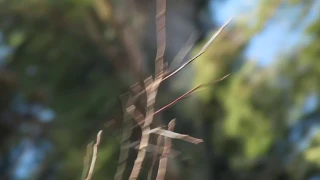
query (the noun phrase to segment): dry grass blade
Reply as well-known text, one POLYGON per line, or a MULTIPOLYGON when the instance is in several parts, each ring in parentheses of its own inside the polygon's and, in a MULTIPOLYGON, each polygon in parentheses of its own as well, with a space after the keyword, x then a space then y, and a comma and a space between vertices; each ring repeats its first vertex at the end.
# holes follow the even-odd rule
POLYGON ((147 150, 145 149, 148 147, 150 135, 148 133, 151 124, 153 119, 154 108, 153 106, 155 102, 155 98, 157 93, 157 88, 154 88, 152 78, 149 78, 145 80, 145 81, 147 96, 147 110, 146 115, 144 120, 144 124, 142 128, 142 135, 141 140, 139 146, 139 151, 136 159, 135 160, 134 165, 129 178, 130 180, 134 180, 138 178, 139 175, 141 170, 142 164, 145 158, 147 150))
POLYGON ((89 167, 90 163, 90 159, 92 156, 93 148, 93 144, 95 143, 91 142, 87 145, 86 151, 86 155, 84 156, 83 169, 81 177, 81 180, 83 180, 86 178, 90 165, 89 167))
MULTIPOLYGON (((146 147, 147 152, 155 152, 156 149, 159 149, 158 152, 162 152, 163 151, 163 147, 160 147, 156 145, 150 144, 149 144, 147 148, 146 147)), ((171 149, 171 152, 170 157, 175 157, 179 155, 180 153, 181 155, 181 152, 174 149, 171 149)), ((131 143, 131 144, 128 148, 136 147, 135 148, 135 149, 139 149, 138 142, 138 141, 131 143)))
POLYGON ((179 52, 176 57, 172 60, 172 62, 169 67, 169 70, 174 69, 174 67, 179 65, 190 51, 195 43, 197 38, 198 37, 194 34, 192 34, 187 41, 184 46, 179 52))
MULTIPOLYGON (((164 180, 166 172, 167 166, 168 156, 170 153, 171 148, 172 144, 171 139, 167 137, 165 137, 164 148, 162 155, 160 159, 159 165, 158 172, 156 179, 157 180, 164 180)), ((168 131, 173 131, 175 126, 175 119, 174 119, 170 121, 168 125, 168 131)))
MULTIPOLYGON (((228 74, 211 83, 203 84, 197 86, 190 90, 173 101, 161 108, 155 112, 154 111, 154 115, 155 115, 170 107, 179 101, 188 97, 194 93, 199 91, 201 88, 212 85, 213 84, 221 81, 227 78, 230 74, 228 74)), ((142 126, 144 122, 145 121, 140 119, 136 122, 138 122, 137 125, 133 126, 134 127, 138 126, 138 125, 142 127, 142 126)))
MULTIPOLYGON (((163 147, 158 147, 157 145, 149 144, 147 148, 147 152, 153 152, 157 149, 159 149, 158 151, 159 153, 163 151, 163 147)), ((172 158, 177 156, 181 154, 181 152, 177 150, 173 149, 171 149, 171 152, 169 156, 172 157, 172 158)), ((137 149, 140 147, 136 146, 136 150, 137 149)))
POLYGON ((166 9, 166 0, 157 0, 157 9, 156 22, 156 26, 157 46, 157 50, 155 64, 155 73, 156 77, 162 77, 164 70, 164 56, 166 44, 166 25, 165 27, 166 21, 166 15, 165 17, 166 9))
POLYGON ((162 136, 158 136, 156 148, 154 149, 153 149, 152 153, 153 151, 153 155, 152 164, 148 174, 148 178, 146 179, 151 180, 152 178, 153 170, 156 162, 157 160, 158 155, 162 149, 160 149, 160 148, 162 141, 163 136, 162 138, 162 136))
POLYGON ((118 165, 115 176, 114 177, 115 180, 122 180, 123 178, 124 172, 127 165, 127 161, 129 154, 129 147, 131 146, 130 142, 130 138, 132 133, 132 129, 133 123, 132 125, 131 119, 127 112, 126 107, 135 101, 133 101, 134 99, 130 97, 129 98, 126 104, 124 100, 125 99, 121 99, 123 108, 124 118, 124 125, 122 133, 120 148, 120 153, 118 163, 118 165))
POLYGON ((203 47, 200 51, 194 58, 196 58, 205 52, 207 49, 216 38, 229 23, 231 22, 232 18, 229 19, 217 30, 209 40, 203 47))
POLYGON ((170 138, 183 140, 194 144, 198 144, 204 141, 201 139, 195 138, 188 135, 176 133, 171 131, 160 129, 162 128, 155 128, 151 130, 150 129, 149 133, 153 133, 164 136, 170 138))
POLYGON ((229 74, 226 75, 222 77, 217 80, 214 81, 214 82, 203 84, 197 86, 192 90, 194 90, 193 92, 188 94, 188 95, 184 97, 182 98, 186 98, 188 97, 194 93, 198 92, 202 89, 206 87, 211 86, 214 84, 224 80, 225 79, 231 75, 229 74))
POLYGON ((150 135, 148 132, 150 130, 150 126, 153 120, 154 112, 154 105, 158 89, 164 74, 164 55, 166 43, 166 25, 165 21, 166 5, 166 0, 157 0, 156 28, 157 32, 156 31, 157 39, 157 51, 155 63, 155 81, 151 78, 147 78, 145 81, 145 89, 147 96, 147 102, 146 113, 144 123, 142 130, 142 135, 139 147, 139 151, 129 178, 134 180, 137 179, 140 173, 142 165, 146 155, 146 147, 148 147, 150 135))
POLYGON ((213 35, 209 40, 202 48, 198 54, 189 60, 178 68, 172 72, 170 73, 161 80, 163 81, 171 77, 177 73, 181 70, 186 66, 192 62, 200 56, 206 51, 209 46, 216 38, 222 31, 231 21, 233 19, 229 19, 224 25, 219 28, 217 32, 213 34, 213 35))
POLYGON ((95 165, 95 164, 97 157, 98 147, 100 143, 102 132, 102 130, 100 130, 97 135, 96 143, 94 144, 93 149, 93 154, 90 167, 87 178, 85 179, 87 180, 91 180, 92 178, 93 173, 95 165))
MULTIPOLYGON (((168 104, 161 108, 155 112, 154 111, 154 115, 155 115, 170 107, 179 101, 185 98, 190 96, 190 95, 198 90, 203 87, 210 85, 212 85, 212 83, 207 83, 209 84, 201 84, 190 90, 184 94, 168 104)), ((213 82, 214 83, 220 82, 221 81, 228 77, 231 74, 229 74, 213 82)))
POLYGON ((131 115, 135 120, 138 126, 139 125, 142 129, 143 121, 144 123, 144 118, 145 118, 143 114, 137 110, 137 108, 133 105, 130 106, 126 109, 127 113, 131 115))

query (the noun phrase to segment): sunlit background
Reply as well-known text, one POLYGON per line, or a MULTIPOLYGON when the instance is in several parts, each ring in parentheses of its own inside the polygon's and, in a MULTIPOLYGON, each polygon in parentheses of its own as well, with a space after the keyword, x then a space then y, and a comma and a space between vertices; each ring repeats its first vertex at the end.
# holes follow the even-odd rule
MULTIPOLYGON (((196 85, 210 83, 229 73, 229 77, 222 81, 208 86, 160 113, 162 119, 165 124, 173 118, 177 119, 177 132, 203 139, 204 143, 196 145, 174 139, 173 151, 178 153, 170 158, 166 179, 210 179, 220 180, 275 179, 320 180, 320 106, 319 102, 320 82, 320 0, 167 0, 167 34, 166 59, 170 64, 182 48, 193 46, 191 52, 184 58, 184 62, 200 50, 213 33, 229 19, 234 19, 211 45, 205 53, 173 79, 164 84, 159 93, 157 108, 169 103, 196 85), (191 43, 190 36, 199 38, 191 43)), ((84 161, 88 143, 95 141, 97 132, 102 129, 103 134, 93 179, 113 179, 117 170, 124 116, 121 100, 131 85, 139 80, 136 75, 140 73, 144 76, 151 73, 156 50, 155 31, 155 0, 25 0, 0 0, 0 180, 85 179, 87 165, 84 161)), ((136 154, 135 145, 131 145, 128 161, 123 178, 127 180, 136 154)), ((150 150, 140 178, 147 179, 152 155, 150 150)), ((137 125, 131 137, 133 144, 139 140, 139 129, 137 125)), ((174 62, 175 68, 184 63, 174 62)))

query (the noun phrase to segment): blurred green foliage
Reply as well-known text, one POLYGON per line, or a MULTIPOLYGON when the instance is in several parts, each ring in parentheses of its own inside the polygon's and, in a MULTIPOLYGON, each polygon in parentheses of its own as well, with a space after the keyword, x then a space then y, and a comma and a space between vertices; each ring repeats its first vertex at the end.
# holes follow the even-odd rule
MULTIPOLYGON (((49 103, 58 115, 49 131, 56 148, 56 161, 63 161, 63 166, 59 169, 58 180, 80 178, 87 143, 95 139, 96 132, 103 127, 106 122, 113 118, 120 121, 122 116, 120 103, 117 97, 126 90, 126 85, 112 67, 110 57, 106 56, 99 45, 92 39, 85 26, 89 26, 86 16, 95 8, 93 1, 85 0, 46 1, 32 0, 28 1, 2 0, 0 4, 0 23, 5 45, 11 47, 14 51, 5 58, 9 69, 17 73, 19 84, 19 91, 26 95, 39 88, 48 95, 49 103)), ((259 8, 254 12, 255 16, 256 26, 252 27, 241 21, 236 22, 215 41, 206 53, 197 60, 194 65, 196 72, 194 85, 211 82, 226 74, 231 73, 230 78, 215 84, 195 95, 205 104, 203 117, 209 117, 213 131, 211 133, 215 153, 227 156, 233 171, 240 174, 254 174, 254 167, 260 159, 270 158, 266 161, 266 170, 270 169, 274 159, 282 161, 279 157, 275 157, 274 147, 277 142, 286 138, 290 129, 291 110, 300 106, 310 94, 314 92, 318 95, 320 91, 319 83, 320 71, 319 55, 320 18, 308 28, 307 35, 312 38, 306 46, 298 47, 289 56, 281 57, 281 62, 266 69, 261 69, 255 64, 244 59, 243 52, 253 36, 262 31, 283 2, 279 0, 269 1, 261 0, 259 8)), ((121 129, 119 123, 105 128, 94 175, 94 179, 111 179, 115 172, 119 150, 119 133, 121 129)), ((303 162, 308 169, 309 163, 320 167, 319 132, 312 142, 311 147, 301 154, 294 156, 297 162, 303 162)), ((303 177, 308 174, 308 170, 284 166, 290 177, 303 177)), ((306 13, 312 6, 312 1, 296 1, 288 7, 304 6, 306 13)), ((114 27, 110 24, 96 24, 107 32, 106 38, 113 37, 114 27)), ((117 48, 124 52, 124 47, 119 46, 118 40, 110 40, 108 48, 112 49, 117 48)), ((320 118, 319 107, 316 107, 316 117, 320 118)), ((201 43, 194 49, 195 53, 201 47, 201 43)), ((303 12, 297 21, 303 21, 303 12)), ((269 179, 274 179, 273 173, 269 173, 269 179)), ((197 157, 195 164, 200 163, 201 159, 197 157)), ((121 61, 120 57, 111 61, 121 61)), ((192 108, 186 111, 193 112, 192 108)))

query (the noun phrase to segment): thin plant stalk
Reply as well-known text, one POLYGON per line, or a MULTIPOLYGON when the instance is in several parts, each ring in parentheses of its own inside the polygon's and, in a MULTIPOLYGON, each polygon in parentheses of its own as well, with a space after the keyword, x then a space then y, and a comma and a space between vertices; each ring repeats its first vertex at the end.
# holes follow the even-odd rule
POLYGON ((162 141, 163 137, 162 136, 158 136, 156 148, 154 149, 153 150, 153 155, 152 164, 148 174, 148 178, 146 179, 151 180, 152 180, 152 176, 154 167, 156 163, 158 155, 160 152, 158 151, 161 151, 161 146, 160 148, 162 141))
POLYGON ((151 77, 145 80, 145 89, 147 97, 147 101, 146 114, 144 124, 142 130, 142 135, 139 147, 139 151, 136 159, 129 179, 133 180, 137 179, 140 173, 142 166, 142 164, 145 158, 150 137, 150 126, 153 120, 154 112, 154 105, 158 90, 164 74, 164 69, 165 65, 164 60, 164 55, 166 44, 166 24, 165 20, 166 6, 166 0, 157 0, 156 28, 157 42, 157 50, 155 62, 155 76, 154 81, 151 77))
POLYGON ((100 130, 97 135, 96 143, 94 144, 93 149, 93 155, 90 167, 87 178, 85 179, 87 180, 91 180, 93 175, 94 167, 95 169, 95 164, 97 157, 98 147, 100 143, 102 132, 102 130, 100 130))
POLYGON ((132 132, 132 128, 133 124, 130 117, 126 112, 126 107, 132 103, 130 100, 132 99, 129 94, 129 99, 127 103, 125 105, 122 99, 122 101, 124 117, 124 121, 123 123, 124 125, 122 133, 120 149, 120 153, 118 163, 118 165, 116 173, 114 177, 115 180, 122 180, 127 165, 127 161, 129 154, 130 139, 132 132))
MULTIPOLYGON (((157 175, 156 180, 164 180, 166 172, 167 166, 168 158, 171 148, 172 145, 171 138, 167 137, 165 137, 164 143, 164 147, 162 155, 159 162, 158 174, 157 175)), ((175 121, 174 119, 170 121, 168 125, 168 131, 173 131, 175 126, 175 121)))

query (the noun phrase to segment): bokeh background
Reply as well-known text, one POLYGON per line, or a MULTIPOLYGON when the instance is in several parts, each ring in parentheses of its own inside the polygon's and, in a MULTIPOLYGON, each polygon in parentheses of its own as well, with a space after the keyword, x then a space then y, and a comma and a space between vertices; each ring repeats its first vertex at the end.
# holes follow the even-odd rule
MULTIPOLYGON (((204 140, 202 144, 196 145, 175 141, 173 148, 181 153, 173 158, 177 162, 171 169, 177 176, 167 179, 297 179, 320 180, 320 107, 319 103, 320 81, 320 15, 320 1, 313 0, 168 0, 167 34, 168 39, 166 59, 170 62, 192 37, 198 37, 193 42, 194 46, 188 57, 198 52, 213 32, 232 16, 233 20, 206 52, 175 79, 165 84, 160 96, 161 105, 170 102, 197 84, 212 82, 226 74, 232 74, 223 81, 212 85, 175 105, 163 114, 164 118, 177 117, 177 131, 195 136, 204 140)), ((123 114, 120 97, 137 79, 132 75, 138 72, 151 73, 156 49, 154 20, 155 12, 155 1, 135 0, 0 0, 0 178, 13 180, 80 179, 82 171, 87 144, 95 139, 96 134, 100 129, 104 130, 93 179, 113 179, 117 166, 123 114), (137 67, 137 58, 141 61, 137 67)), ((134 158, 134 148, 132 148, 131 163, 134 158)))

